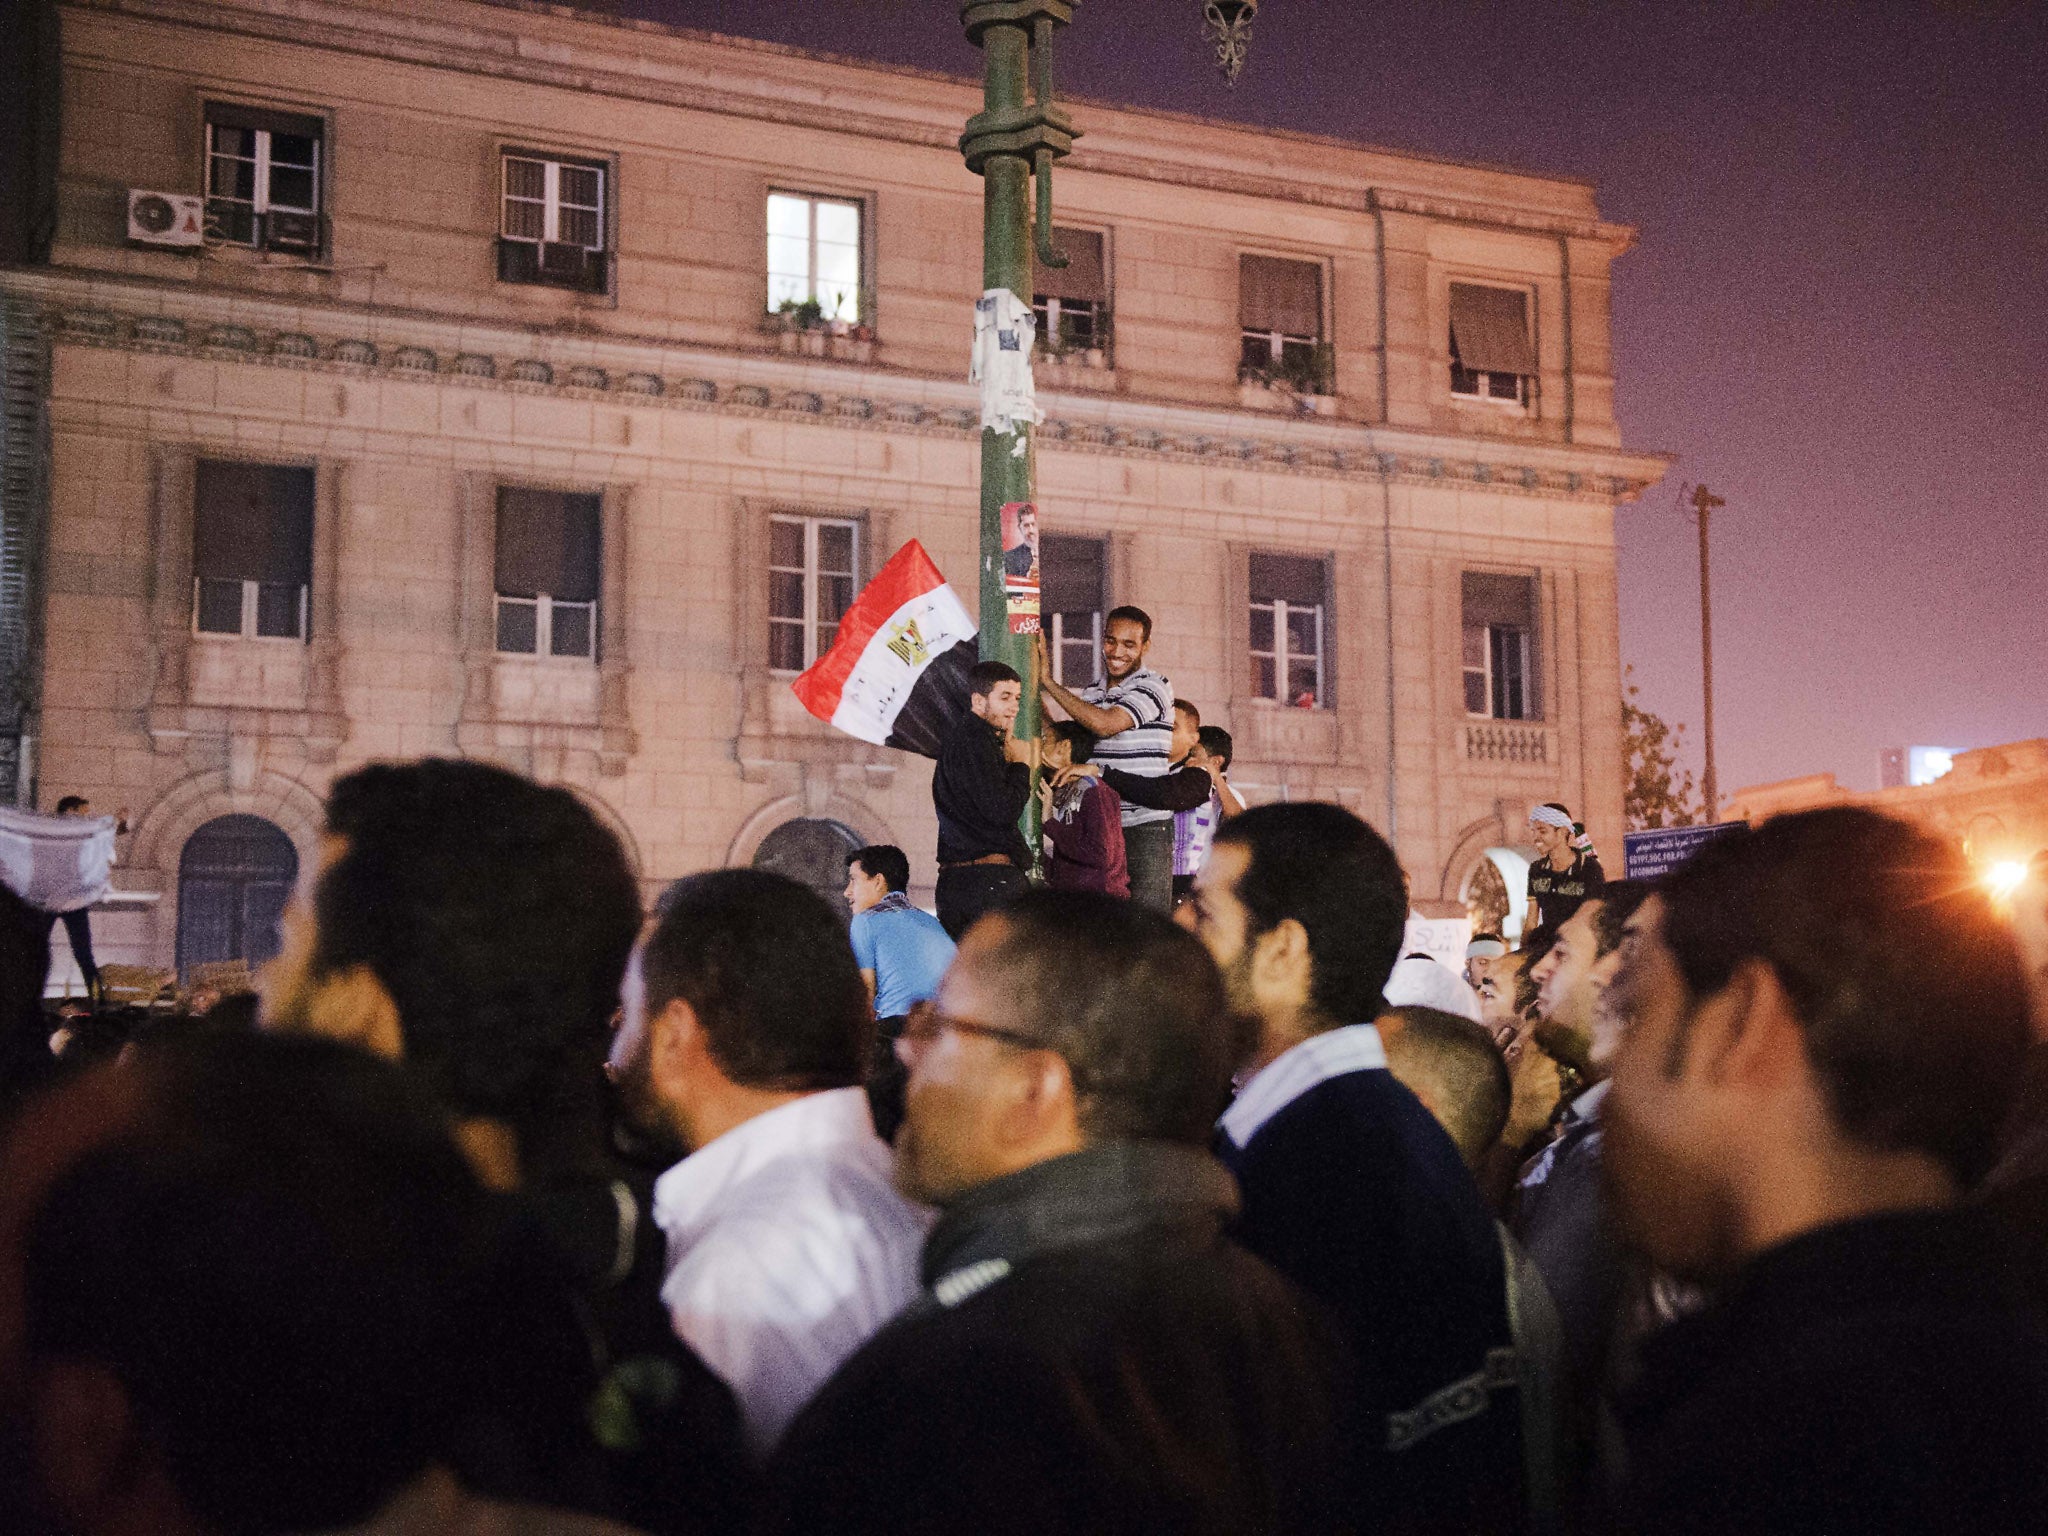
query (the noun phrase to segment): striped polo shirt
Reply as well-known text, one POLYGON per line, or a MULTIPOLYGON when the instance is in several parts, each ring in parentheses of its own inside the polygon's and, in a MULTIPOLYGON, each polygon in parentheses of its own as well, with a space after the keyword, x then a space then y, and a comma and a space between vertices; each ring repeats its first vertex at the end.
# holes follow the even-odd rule
MULTIPOLYGON (((1132 728, 1099 740, 1091 761, 1141 777, 1164 776, 1169 770, 1174 694, 1165 676, 1142 667, 1115 683, 1101 682, 1079 691, 1078 697, 1093 705, 1122 708, 1136 722, 1132 728)), ((1172 812, 1138 807, 1125 800, 1122 809, 1122 824, 1125 828, 1171 820, 1172 812)))

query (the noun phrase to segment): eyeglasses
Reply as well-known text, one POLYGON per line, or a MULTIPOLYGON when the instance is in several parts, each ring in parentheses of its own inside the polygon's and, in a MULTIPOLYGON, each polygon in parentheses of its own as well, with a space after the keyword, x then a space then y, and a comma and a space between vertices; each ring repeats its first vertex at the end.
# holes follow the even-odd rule
POLYGON ((898 1058, 908 1064, 913 1056, 920 1053, 947 1032, 986 1037, 1026 1050, 1052 1049, 1043 1040, 1021 1031, 985 1024, 944 1013, 928 1001, 914 1004, 894 1045, 898 1058))

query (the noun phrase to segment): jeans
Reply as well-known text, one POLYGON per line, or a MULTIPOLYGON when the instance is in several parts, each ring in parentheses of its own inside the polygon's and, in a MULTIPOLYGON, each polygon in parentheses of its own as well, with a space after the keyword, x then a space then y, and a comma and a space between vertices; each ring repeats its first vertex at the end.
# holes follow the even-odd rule
POLYGON ((1173 907, 1173 821, 1169 819, 1123 828, 1131 900, 1163 914, 1171 914, 1173 907))
POLYGON ((959 866, 940 869, 936 889, 937 914, 948 935, 958 942, 973 923, 986 912, 1003 904, 1027 888, 1027 877, 1011 863, 959 866))
POLYGON ((866 1084, 866 1088, 876 1132, 883 1140, 892 1142, 896 1131, 903 1121, 907 1070, 895 1053, 895 1043, 902 1033, 906 1017, 878 1018, 875 1041, 866 1084))

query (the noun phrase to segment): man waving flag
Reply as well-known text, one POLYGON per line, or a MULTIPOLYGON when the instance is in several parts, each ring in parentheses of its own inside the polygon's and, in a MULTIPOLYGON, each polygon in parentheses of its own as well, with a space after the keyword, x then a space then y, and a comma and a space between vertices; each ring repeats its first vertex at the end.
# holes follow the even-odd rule
POLYGON ((978 658, 977 627, 920 543, 906 543, 881 569, 841 619, 833 646, 823 658, 793 681, 792 689, 810 713, 858 739, 936 758, 945 729, 968 710, 968 671, 978 658))

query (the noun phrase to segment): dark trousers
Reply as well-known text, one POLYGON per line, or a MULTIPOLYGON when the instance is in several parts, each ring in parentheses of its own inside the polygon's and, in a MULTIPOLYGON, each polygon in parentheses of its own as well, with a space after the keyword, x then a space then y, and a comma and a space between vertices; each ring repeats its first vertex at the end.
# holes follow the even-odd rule
POLYGON ((876 1034, 866 1087, 876 1131, 882 1140, 893 1142, 894 1135, 904 1116, 907 1070, 895 1053, 895 1042, 900 1036, 906 1020, 902 1015, 877 1020, 876 1034))
POLYGON ((89 909, 83 908, 72 911, 48 914, 44 928, 45 944, 52 929, 60 919, 64 924, 72 953, 90 995, 97 994, 99 972, 93 956, 89 916, 89 909))
POLYGON ((975 921, 988 911, 1000 906, 1025 890, 1028 884, 1025 875, 1011 863, 955 866, 940 869, 936 889, 937 914, 948 935, 958 942, 975 921))
POLYGON ((1131 900, 1165 915, 1173 911, 1173 820, 1169 819, 1123 828, 1131 900))

